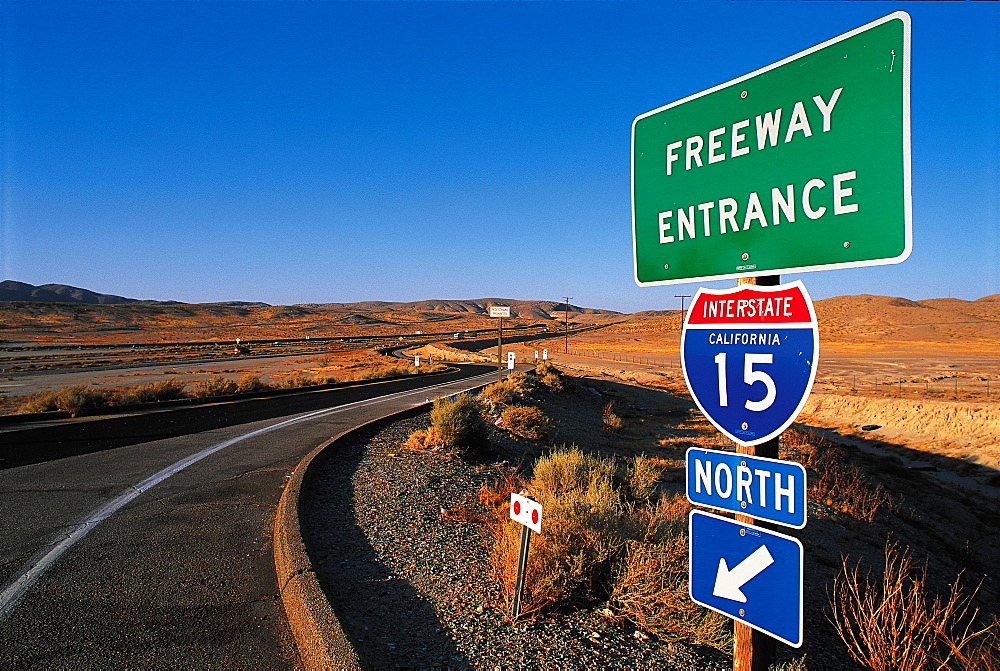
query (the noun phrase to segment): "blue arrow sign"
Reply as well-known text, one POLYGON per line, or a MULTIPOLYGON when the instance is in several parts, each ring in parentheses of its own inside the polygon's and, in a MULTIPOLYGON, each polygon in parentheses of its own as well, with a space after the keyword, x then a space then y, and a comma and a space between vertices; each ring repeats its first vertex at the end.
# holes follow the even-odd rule
POLYGON ((803 528, 806 524, 806 472, 801 463, 699 448, 690 448, 686 455, 686 495, 691 502, 720 510, 742 513, 756 518, 795 528, 803 528))
POLYGON ((689 519, 690 538, 689 559, 689 591, 693 601, 746 624, 793 647, 801 647, 803 639, 803 548, 798 540, 789 536, 700 511, 691 511, 689 519))

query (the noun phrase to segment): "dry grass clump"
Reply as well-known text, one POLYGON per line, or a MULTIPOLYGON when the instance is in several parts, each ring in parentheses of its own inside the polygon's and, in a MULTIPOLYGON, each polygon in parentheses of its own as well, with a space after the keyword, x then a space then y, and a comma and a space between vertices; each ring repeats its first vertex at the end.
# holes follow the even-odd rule
POLYGON ((492 571, 509 599, 513 594, 520 527, 509 520, 509 492, 525 492, 543 505, 542 534, 532 537, 522 605, 525 617, 555 607, 587 606, 605 600, 637 624, 669 640, 684 640, 725 649, 731 643, 727 618, 696 606, 688 599, 686 518, 691 505, 680 495, 657 497, 655 485, 659 470, 654 460, 639 456, 626 466, 572 447, 556 450, 538 460, 532 478, 526 482, 514 468, 503 469, 496 481, 480 489, 479 502, 494 514, 487 515, 492 571))
POLYGON ((496 382, 487 386, 481 391, 479 396, 481 400, 503 405, 509 405, 517 403, 523 400, 529 389, 528 377, 523 373, 515 372, 502 381, 496 382))
POLYGON ((827 439, 805 431, 790 429, 783 438, 787 447, 797 450, 802 456, 803 464, 819 476, 809 480, 809 499, 821 502, 858 520, 873 522, 881 509, 895 509, 896 503, 881 484, 872 482, 859 467, 851 463, 851 454, 847 449, 827 439))
POLYGON ((481 406, 477 399, 468 394, 461 394, 451 398, 439 398, 434 401, 431 412, 432 427, 425 430, 421 429, 410 435, 404 446, 411 449, 452 457, 461 457, 486 445, 487 439, 485 424, 481 416, 481 406))
POLYGON ((509 520, 509 492, 525 492, 543 505, 542 534, 533 537, 528 561, 522 612, 527 617, 553 607, 587 606, 604 600, 633 622, 667 640, 682 640, 726 650, 732 646, 729 619, 697 606, 687 596, 687 516, 691 506, 683 495, 654 496, 659 469, 653 460, 639 457, 623 467, 611 459, 587 454, 575 447, 559 449, 538 460, 532 478, 526 482, 514 468, 503 469, 496 481, 480 489, 479 502, 494 513, 486 516, 493 573, 509 599, 513 594, 520 527, 509 520))
POLYGON ((842 569, 835 579, 830 597, 830 619, 854 659, 865 667, 878 671, 904 669, 967 669, 988 670, 1000 668, 1000 624, 995 619, 989 624, 980 622, 979 609, 973 604, 978 587, 970 591, 963 589, 961 573, 950 586, 945 595, 933 594, 928 584, 927 565, 917 566, 909 552, 891 541, 885 549, 885 568, 881 581, 871 579, 869 574, 862 576, 858 565, 851 569, 845 557, 842 569))
POLYGON ((258 376, 247 373, 236 382, 237 393, 257 393, 274 389, 274 386, 263 380, 258 376))
POLYGON ((540 383, 554 392, 559 393, 565 389, 565 384, 561 373, 555 365, 548 361, 542 361, 536 365, 533 372, 535 376, 539 379, 540 383))
POLYGON ((610 600, 615 607, 642 628, 655 634, 666 642, 681 641, 714 647, 726 653, 732 650, 732 628, 728 618, 692 602, 688 594, 688 545, 686 536, 682 533, 657 543, 635 541, 630 543, 626 559, 621 564, 615 578, 615 588, 610 600))
POLYGON ((685 641, 698 645, 707 645, 728 653, 732 648, 732 627, 729 619, 713 611, 701 607, 690 600, 688 592, 688 555, 687 518, 692 506, 681 493, 661 497, 655 504, 637 508, 634 520, 635 539, 629 542, 626 556, 616 567, 609 601, 616 609, 638 625, 666 641, 685 641))
POLYGON ((65 386, 56 391, 46 391, 30 394, 17 408, 17 413, 30 413, 56 411, 61 411, 75 417, 100 408, 179 399, 186 396, 184 383, 176 380, 163 380, 130 387, 108 388, 96 387, 84 384, 65 386))
POLYGON ((477 503, 488 511, 494 512, 501 517, 509 512, 508 507, 511 493, 519 493, 526 490, 527 481, 520 469, 505 462, 497 465, 497 476, 484 484, 477 492, 477 503))
POLYGON ((233 381, 221 376, 214 377, 197 381, 193 386, 190 395, 195 398, 207 398, 230 395, 237 393, 237 384, 233 381))
POLYGON ((135 386, 125 391, 124 398, 131 403, 143 403, 164 401, 181 399, 185 397, 185 384, 178 380, 161 380, 135 386))
MULTIPOLYGON (((526 616, 557 605, 581 605, 606 596, 613 558, 619 554, 626 541, 621 522, 627 515, 627 506, 613 485, 614 465, 613 461, 585 455, 577 447, 556 451, 538 460, 532 480, 522 488, 543 505, 543 533, 533 538, 527 569, 522 611, 526 616)), ((505 501, 487 521, 490 534, 490 553, 494 574, 509 599, 512 595, 515 580, 520 528, 509 517, 507 491, 505 501)))
POLYGON ((610 401, 604 406, 602 419, 605 430, 610 433, 615 433, 622 429, 623 423, 622 418, 614 412, 614 401, 610 401))
POLYGON ((500 416, 503 428, 517 435, 530 440, 543 440, 546 436, 545 428, 549 420, 537 407, 513 405, 503 410, 500 416))
POLYGON ((634 457, 626 472, 627 484, 632 498, 641 501, 649 501, 657 491, 655 485, 663 476, 662 459, 656 458, 649 458, 644 455, 639 455, 634 457))
POLYGON ((82 384, 65 386, 56 391, 47 391, 30 394, 27 398, 18 408, 17 413, 29 413, 55 411, 65 412, 72 417, 76 417, 90 410, 108 406, 113 403, 114 391, 82 384))

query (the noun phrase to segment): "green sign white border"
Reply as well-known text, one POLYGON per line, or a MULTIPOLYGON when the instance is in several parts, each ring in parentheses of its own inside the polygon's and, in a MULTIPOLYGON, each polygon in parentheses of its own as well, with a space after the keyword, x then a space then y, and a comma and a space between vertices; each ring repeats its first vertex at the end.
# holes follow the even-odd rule
POLYGON ((912 253, 912 198, 911 175, 910 99, 911 31, 911 19, 906 11, 898 11, 750 73, 653 110, 636 117, 632 124, 630 165, 632 205, 633 276, 637 285, 642 287, 690 283, 762 275, 778 275, 792 272, 797 273, 836 269, 896 264, 905 261, 912 253), (903 179, 904 229, 905 242, 904 249, 899 256, 886 258, 798 267, 791 267, 755 272, 740 272, 645 282, 638 278, 638 249, 636 231, 635 192, 635 129, 638 122, 645 118, 762 74, 890 21, 899 19, 904 25, 903 39, 904 43, 902 63, 903 67, 902 83, 903 179))

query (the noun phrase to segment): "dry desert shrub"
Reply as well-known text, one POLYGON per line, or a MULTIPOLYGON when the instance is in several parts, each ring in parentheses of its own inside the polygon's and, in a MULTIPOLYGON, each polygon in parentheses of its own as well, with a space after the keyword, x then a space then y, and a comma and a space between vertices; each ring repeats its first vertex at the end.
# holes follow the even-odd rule
POLYGON ((635 516, 635 539, 628 544, 627 554, 616 568, 610 602, 632 621, 667 641, 686 641, 694 644, 712 646, 726 653, 732 649, 732 629, 728 618, 701 607, 690 600, 688 593, 688 558, 687 519, 692 506, 682 494, 662 496, 655 504, 637 508, 635 516))
POLYGON ((121 400, 125 403, 143 403, 176 400, 185 397, 185 384, 178 380, 160 380, 121 390, 121 400))
MULTIPOLYGON (((614 484, 614 465, 611 460, 585 455, 575 448, 556 451, 538 460, 534 476, 524 489, 544 506, 543 533, 533 537, 526 574, 522 614, 529 615, 557 605, 581 605, 607 596, 614 559, 620 555, 627 540, 628 507, 614 484)), ((519 525, 509 520, 509 511, 503 505, 488 521, 491 545, 490 552, 494 575, 509 599, 512 595, 515 578, 520 530, 519 525)))
POLYGON ((65 386, 56 391, 50 391, 38 392, 28 395, 27 399, 18 407, 17 413, 29 413, 55 411, 65 412, 74 418, 89 410, 112 405, 114 396, 111 391, 83 384, 65 386))
POLYGON ((480 399, 498 404, 506 405, 510 405, 521 401, 528 390, 526 376, 521 373, 513 373, 502 381, 490 384, 480 392, 480 399))
POLYGON ((502 508, 505 515, 507 511, 505 506, 509 505, 510 493, 519 493, 525 490, 527 482, 523 474, 519 469, 503 462, 497 466, 497 476, 482 485, 477 494, 477 501, 485 510, 494 511, 502 508))
POLYGON ((28 395, 26 399, 17 409, 17 413, 28 413, 54 411, 63 411, 74 417, 97 408, 179 399, 185 397, 185 386, 183 382, 172 380, 164 380, 135 386, 107 389, 82 384, 63 387, 56 391, 38 392, 28 395))
POLYGON ((239 379, 236 384, 236 391, 239 393, 256 393, 270 390, 275 388, 273 386, 259 377, 248 373, 239 379))
POLYGON ((714 647, 725 653, 732 650, 732 627, 728 618, 694 603, 688 596, 688 546, 686 534, 682 531, 656 543, 636 541, 629 543, 628 552, 615 575, 614 588, 610 601, 617 609, 642 628, 655 634, 666 642, 681 641, 714 647))
POLYGON ((548 361, 544 361, 537 364, 534 369, 534 374, 544 386, 557 393, 562 392, 565 388, 565 384, 561 372, 555 365, 548 361))
POLYGON ((560 375, 561 373, 556 366, 549 361, 545 360, 536 364, 534 371, 535 375, 542 377, 548 374, 553 374, 560 375))
POLYGON ((432 366, 423 366, 419 369, 409 366, 378 366, 354 373, 346 378, 342 381, 362 381, 375 380, 413 375, 420 373, 438 372, 438 369, 431 370, 432 366))
POLYGON ((439 398, 434 401, 431 412, 431 427, 425 430, 421 429, 411 434, 404 446, 408 448, 453 457, 461 457, 484 446, 487 442, 486 428, 481 416, 481 406, 475 398, 467 394, 461 394, 451 398, 439 398))
POLYGON ((641 457, 620 469, 612 459, 586 454, 574 446, 553 451, 536 463, 532 480, 525 482, 514 468, 503 469, 495 482, 480 489, 479 500, 488 510, 486 520, 493 573, 507 598, 512 598, 521 526, 509 520, 509 492, 524 491, 543 505, 542 535, 533 535, 526 572, 523 614, 528 617, 550 608, 593 604, 605 600, 637 624, 668 640, 684 640, 725 650, 732 645, 728 619, 693 604, 687 594, 687 516, 692 506, 682 494, 629 501, 629 492, 650 490, 655 482, 656 464, 641 457))
POLYGON ((909 552, 891 541, 885 549, 885 568, 881 580, 872 580, 869 574, 861 575, 859 565, 850 568, 844 557, 842 569, 835 579, 830 597, 828 616, 854 659, 861 664, 876 671, 904 669, 917 671, 924 669, 998 669, 1000 656, 999 624, 995 619, 989 624, 980 622, 979 610, 973 603, 979 586, 971 590, 963 589, 961 573, 950 586, 945 595, 933 594, 928 584, 927 565, 917 566, 909 552))
POLYGON ((592 482, 603 481, 612 478, 615 472, 615 464, 609 459, 603 459, 586 454, 576 446, 559 448, 537 461, 530 487, 542 496, 555 497, 562 494, 586 489, 592 482))
POLYGON ((614 433, 622 429, 623 423, 622 418, 614 412, 614 401, 610 401, 604 406, 602 419, 605 430, 610 433, 614 433))
POLYGON ((538 408, 526 406, 512 405, 503 410, 501 417, 503 427, 512 433, 530 440, 540 440, 545 438, 545 428, 549 420, 538 408))
POLYGON ((287 389, 298 389, 317 385, 319 383, 316 378, 311 377, 301 372, 297 374, 289 377, 282 382, 281 387, 287 389))
POLYGON ((790 430, 784 439, 786 447, 794 449, 803 455, 803 464, 819 476, 810 480, 808 498, 823 503, 858 520, 873 522, 879 511, 885 508, 894 510, 896 503, 882 485, 871 481, 862 470, 851 462, 851 453, 845 448, 829 440, 804 431, 790 430))
POLYGON ((644 454, 633 457, 626 474, 627 483, 631 497, 636 500, 649 501, 656 492, 656 483, 660 480, 663 470, 658 464, 663 460, 647 458, 644 454))
POLYGON ((563 379, 560 375, 552 373, 547 373, 541 377, 540 382, 547 388, 556 393, 560 393, 565 390, 565 385, 563 379))
POLYGON ((191 395, 196 398, 209 398, 234 394, 237 392, 237 384, 233 381, 221 376, 214 377, 198 381, 194 384, 191 395))
POLYGON ((32 393, 26 396, 25 400, 17 407, 16 412, 18 414, 38 413, 43 412, 53 411, 57 409, 55 404, 56 392, 52 391, 41 391, 32 393))

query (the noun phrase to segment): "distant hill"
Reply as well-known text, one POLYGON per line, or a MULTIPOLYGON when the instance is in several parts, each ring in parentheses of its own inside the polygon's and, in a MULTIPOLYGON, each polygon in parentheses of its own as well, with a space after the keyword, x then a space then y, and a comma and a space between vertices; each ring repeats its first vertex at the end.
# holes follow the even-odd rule
MULTIPOLYGON (((383 312, 441 312, 457 314, 467 314, 488 315, 490 306, 510 306, 512 317, 528 319, 564 319, 567 304, 549 301, 531 301, 495 298, 482 298, 469 300, 427 300, 411 302, 396 302, 370 301, 351 303, 308 304, 308 307, 326 307, 353 310, 375 310, 383 312)), ((609 316, 619 316, 623 313, 607 310, 581 307, 570 304, 567 309, 575 321, 590 321, 580 319, 580 315, 609 316)))
MULTIPOLYGON (((94 292, 89 290, 62 284, 48 284, 37 286, 12 280, 0 281, 0 301, 15 301, 101 305, 183 305, 178 301, 166 301, 144 300, 94 292)), ((229 301, 212 304, 233 307, 269 307, 266 303, 229 301)))

